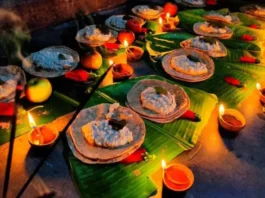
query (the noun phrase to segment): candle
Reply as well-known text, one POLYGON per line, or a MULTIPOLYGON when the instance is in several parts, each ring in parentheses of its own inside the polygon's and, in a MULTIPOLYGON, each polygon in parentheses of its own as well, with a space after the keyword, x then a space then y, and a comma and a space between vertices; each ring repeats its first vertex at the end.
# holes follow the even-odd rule
POLYGON ((109 66, 111 66, 115 63, 114 62, 113 60, 109 60, 109 66))
POLYGON ((246 123, 244 116, 238 111, 234 109, 225 109, 223 104, 221 104, 219 108, 219 122, 222 127, 227 130, 230 131, 236 132, 241 130, 245 125, 245 121, 246 123))
POLYGON ((166 164, 165 160, 162 160, 161 165, 162 163, 163 176, 163 180, 164 186, 170 190, 179 192, 183 192, 188 190, 193 184, 194 180, 194 176, 192 172, 189 168, 184 165, 180 164, 175 164, 168 166, 166 166, 166 164))
POLYGON ((265 103, 265 88, 262 89, 260 84, 258 83, 257 82, 256 87, 259 92, 260 97, 260 101, 262 101, 262 103, 265 103))

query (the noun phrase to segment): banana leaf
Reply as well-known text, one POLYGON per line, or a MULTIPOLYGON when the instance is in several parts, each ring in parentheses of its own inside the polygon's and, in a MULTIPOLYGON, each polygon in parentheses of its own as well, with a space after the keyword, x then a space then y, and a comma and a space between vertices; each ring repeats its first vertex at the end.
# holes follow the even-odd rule
MULTIPOLYGON (((199 83, 188 83, 184 82, 174 79, 170 76, 164 72, 160 61, 156 62, 156 63, 149 60, 146 60, 151 67, 158 73, 166 78, 185 86, 202 90, 209 93, 215 94, 218 98, 218 100, 224 103, 228 106, 232 108, 237 106, 252 93, 255 88, 257 77, 245 72, 239 70, 240 64, 234 65, 229 62, 219 61, 215 61, 215 72, 213 76, 207 80, 199 83), (228 84, 223 79, 227 76, 232 76, 240 80, 245 86, 244 88, 238 88, 228 84), (236 69, 232 67, 231 66, 237 67, 236 69)), ((258 76, 262 76, 261 72, 258 76)))
MULTIPOLYGON (((17 118, 17 124, 16 137, 17 137, 30 131, 30 127, 28 121, 27 111, 32 109, 31 114, 32 114, 37 125, 39 125, 47 123, 52 121, 60 116, 64 115, 75 110, 76 105, 79 105, 75 101, 57 92, 54 92, 47 102, 45 102, 41 108, 31 109, 38 106, 40 105, 34 105, 34 106, 25 99, 21 101, 21 105, 19 106, 17 118)), ((10 135, 10 127, 6 128, 0 128, 0 145, 1 145, 9 141, 10 135)), ((10 119, 6 118, 8 119, 1 119, 1 124, 6 123, 6 124, 10 123, 10 119)))
POLYGON ((254 24, 260 26, 261 29, 264 29, 265 25, 265 22, 257 19, 251 16, 240 12, 235 12, 237 13, 232 13, 234 14, 240 19, 241 23, 241 25, 249 27, 249 26, 254 24))
MULTIPOLYGON (((68 155, 72 177, 75 184, 81 197, 85 197, 92 198, 96 197, 121 198, 133 197, 142 198, 149 197, 156 189, 156 188, 149 178, 156 171, 161 167, 161 160, 164 159, 170 161, 190 146, 194 146, 201 132, 201 130, 208 120, 212 111, 217 103, 216 97, 199 90, 187 88, 184 88, 190 97, 191 101, 191 109, 198 113, 202 116, 202 121, 199 123, 195 123, 188 121, 178 120, 170 124, 162 125, 145 120, 147 132, 143 147, 147 150, 149 154, 154 154, 156 158, 146 162, 144 161, 127 165, 118 163, 107 165, 88 165, 81 162, 74 157, 70 151, 68 155), (188 145, 184 144, 184 141, 191 144, 188 145)), ((117 101, 124 105, 126 95, 133 85, 140 80, 145 79, 154 79, 167 80, 157 76, 146 76, 130 80, 100 89, 93 95, 86 107, 92 106, 104 102, 111 103, 117 101)))
MULTIPOLYGON (((195 9, 197 10, 189 11, 185 11, 179 12, 180 25, 188 31, 191 32, 193 32, 193 25, 198 22, 204 22, 205 20, 203 16, 206 12, 204 10, 200 9, 195 9)), ((265 30, 259 29, 255 29, 241 25, 241 24, 230 24, 226 26, 230 27, 233 31, 233 38, 238 39, 239 39, 243 36, 241 35, 247 34, 252 36, 256 38, 256 41, 264 41, 265 39, 265 30)))

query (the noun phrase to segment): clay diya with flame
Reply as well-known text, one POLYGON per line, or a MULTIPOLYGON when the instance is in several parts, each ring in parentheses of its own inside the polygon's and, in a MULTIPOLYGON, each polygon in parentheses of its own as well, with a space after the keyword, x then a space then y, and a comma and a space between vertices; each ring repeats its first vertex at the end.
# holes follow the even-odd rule
POLYGON ((42 148, 50 147, 56 140, 59 136, 59 133, 56 127, 55 127, 51 124, 40 125, 38 126, 36 125, 32 116, 28 112, 29 123, 32 128, 28 135, 28 140, 31 145, 35 147, 42 148))
POLYGON ((220 124, 225 130, 233 132, 238 132, 244 128, 246 124, 246 122, 245 118, 242 113, 235 109, 226 109, 225 110, 224 105, 221 104, 219 108, 219 122, 220 124))
POLYGON ((192 186, 194 182, 194 176, 191 170, 186 166, 182 164, 174 164, 167 166, 165 160, 162 160, 163 179, 163 183, 165 187, 169 190, 176 192, 185 192, 192 187, 192 186))

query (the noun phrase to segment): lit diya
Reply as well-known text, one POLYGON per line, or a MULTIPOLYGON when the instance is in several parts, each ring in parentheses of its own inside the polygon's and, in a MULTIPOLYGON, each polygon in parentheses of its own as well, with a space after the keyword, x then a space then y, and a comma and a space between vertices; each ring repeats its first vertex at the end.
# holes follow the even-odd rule
POLYGON ((219 122, 222 127, 228 131, 237 132, 244 128, 244 127, 246 123, 245 117, 237 110, 233 109, 225 109, 223 105, 221 103, 219 110, 219 122))
POLYGON ((127 49, 127 56, 128 60, 132 61, 136 61, 140 60, 144 53, 144 50, 142 48, 135 46, 129 46, 127 49))
POLYGON ((120 80, 128 78, 132 75, 134 71, 132 67, 128 64, 117 64, 113 66, 113 71, 112 71, 114 79, 116 80, 120 80))
POLYGON ((256 85, 256 87, 259 92, 260 97, 260 101, 263 103, 265 103, 265 88, 261 88, 261 86, 258 82, 256 85))
POLYGON ((179 22, 179 20, 178 16, 174 17, 170 17, 169 13, 167 13, 166 18, 166 23, 163 23, 162 31, 164 32, 168 32, 175 31, 179 22))
POLYGON ((165 186, 166 187, 172 191, 181 192, 187 191, 193 185, 194 181, 194 176, 192 172, 187 166, 180 164, 175 164, 167 166, 166 167, 166 163, 163 159, 162 161, 163 177, 163 182, 165 186))
POLYGON ((52 145, 58 137, 59 136, 59 132, 58 131, 53 125, 49 124, 48 124, 37 126, 36 125, 32 116, 31 116, 29 112, 28 115, 29 123, 32 128, 33 129, 29 132, 28 139, 29 143, 33 146, 42 147, 44 147, 52 145))

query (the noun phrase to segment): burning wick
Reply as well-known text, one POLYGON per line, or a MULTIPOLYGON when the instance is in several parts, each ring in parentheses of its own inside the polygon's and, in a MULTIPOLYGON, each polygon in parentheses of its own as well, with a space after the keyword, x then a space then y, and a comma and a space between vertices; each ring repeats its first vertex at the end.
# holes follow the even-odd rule
POLYGON ((128 41, 126 40, 124 40, 124 47, 127 48, 128 46, 128 41))
POLYGON ((220 116, 223 116, 225 111, 224 105, 222 103, 219 108, 219 112, 220 116))
POLYGON ((163 25, 163 21, 161 17, 159 17, 159 21, 158 21, 161 26, 163 25))
POLYGON ((29 124, 32 129, 34 129, 35 134, 36 132, 37 139, 33 139, 33 143, 36 144, 40 144, 40 143, 42 139, 42 135, 38 127, 37 127, 35 122, 33 118, 29 112, 28 111, 28 116, 29 124))
POLYGON ((170 13, 166 13, 166 20, 167 24, 170 17, 170 13))
POLYGON ((166 163, 164 159, 161 161, 162 168, 162 172, 164 176, 164 172, 166 168, 166 163))
POLYGON ((109 60, 109 66, 113 65, 114 63, 114 61, 113 60, 109 60))

